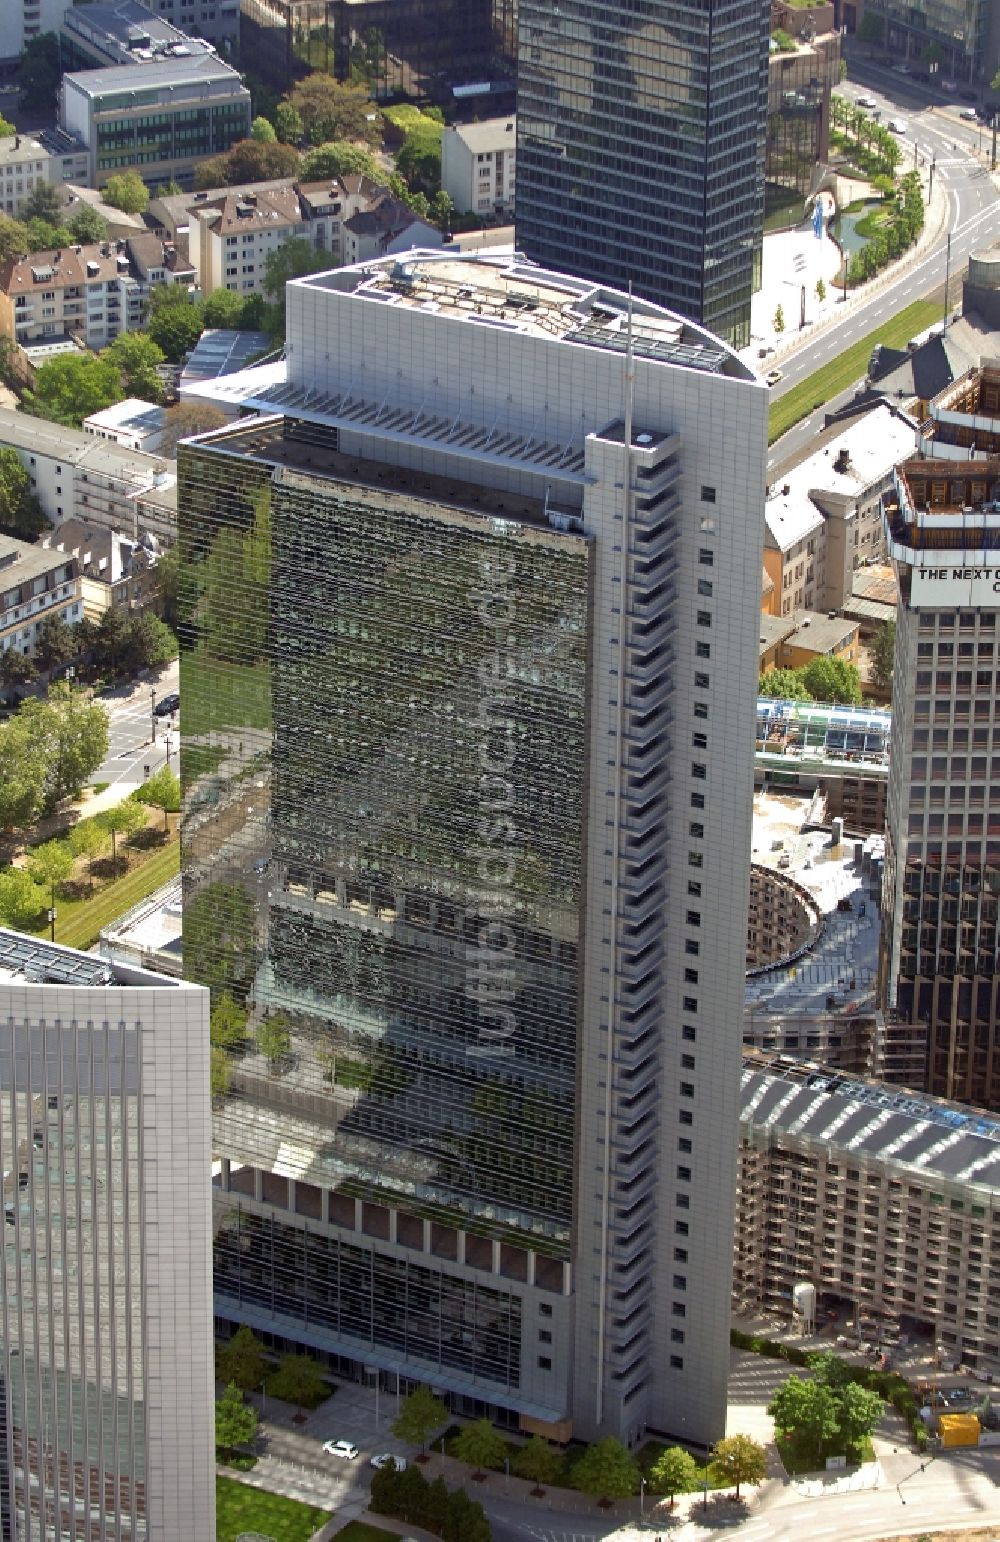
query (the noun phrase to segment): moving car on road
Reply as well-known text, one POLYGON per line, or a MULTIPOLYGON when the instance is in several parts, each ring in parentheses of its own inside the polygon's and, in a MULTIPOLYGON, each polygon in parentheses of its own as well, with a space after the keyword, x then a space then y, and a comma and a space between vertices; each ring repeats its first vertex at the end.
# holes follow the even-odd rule
POLYGON ((178 693, 171 693, 161 698, 156 704, 154 711, 156 716, 160 717, 171 715, 180 708, 180 697, 178 693))
POLYGON ((890 118, 888 121, 888 128, 894 133, 901 136, 908 132, 908 127, 906 121, 899 118, 890 118))

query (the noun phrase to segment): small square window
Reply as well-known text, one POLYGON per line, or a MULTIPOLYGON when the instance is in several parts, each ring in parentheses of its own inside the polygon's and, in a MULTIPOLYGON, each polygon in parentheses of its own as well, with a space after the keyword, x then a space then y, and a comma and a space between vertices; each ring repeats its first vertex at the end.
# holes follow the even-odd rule
POLYGON ((691 1070, 695 1069, 695 1061, 694 1057, 686 1053, 681 1055, 681 1064, 682 1068, 691 1070))
POLYGON ((670 1336, 671 1342, 681 1344, 683 1344, 685 1339, 684 1330, 677 1328, 672 1328, 670 1336))
POLYGON ((687 1098, 694 1098, 695 1090, 693 1083, 682 1081, 679 1088, 681 1096, 687 1098))
POLYGON ((682 999, 683 1010, 691 1012, 697 1012, 698 1008, 698 1003, 696 999, 685 995, 682 999))
POLYGON ((685 1126, 693 1127, 693 1115, 692 1111, 685 1109, 680 1109, 678 1115, 679 1123, 685 1126))
POLYGON ((552 1363, 551 1358, 547 1356, 539 1355, 537 1363, 540 1369, 548 1370, 551 1369, 552 1363))
POLYGON ((672 1314, 676 1317, 682 1318, 686 1316, 686 1305, 681 1302, 672 1302, 672 1314))
POLYGON ((683 1153, 692 1153, 693 1148, 691 1139, 688 1137, 678 1137, 678 1149, 683 1153))
POLYGON ((552 1331, 543 1329, 538 1331, 538 1338, 540 1343, 548 1344, 552 1344, 552 1331))
POLYGON ((702 823, 698 822, 691 822, 689 826, 689 833, 692 838, 704 838, 704 827, 702 823))
POLYGON ((693 1025, 685 1024, 682 1027, 682 1038, 686 1041, 696 1041, 696 1029, 693 1025))
POLYGON ((690 805, 693 809, 701 810, 705 808, 705 795, 696 792, 691 794, 690 805))
POLYGON ((707 779, 707 767, 706 763, 696 762, 691 762, 691 776, 696 779, 704 780, 707 779))
POLYGON ((700 548, 698 561, 701 565, 714 566, 714 552, 710 549, 700 548))
POLYGON ((689 1226, 688 1222, 681 1220, 675 1220, 675 1225, 674 1230, 676 1235, 687 1236, 689 1233, 689 1226))
POLYGON ((712 597, 713 593, 713 585, 711 580, 703 579, 699 579, 697 585, 697 593, 704 597, 712 597))
POLYGON ((696 851, 689 851, 687 861, 689 867, 698 868, 703 868, 703 854, 696 851))
POLYGON ((684 1362, 683 1357, 675 1354, 670 1354, 670 1368, 681 1370, 684 1366, 684 1362))
POLYGON ((673 1274, 673 1288, 677 1290, 686 1291, 686 1277, 679 1274, 673 1274))
POLYGON ((697 984, 699 980, 698 971, 693 968, 685 968, 684 973, 684 978, 686 983, 697 984))
POLYGON ((687 924, 696 927, 700 927, 701 921, 701 913, 695 910, 686 910, 686 920, 687 924))
POLYGON ((694 702, 693 714, 695 718, 706 719, 710 716, 707 702, 694 702))
POLYGON ((692 744, 694 748, 703 749, 707 749, 707 735, 702 732, 695 732, 692 736, 692 744))
POLYGON ((706 673, 696 671, 694 678, 695 687, 701 689, 708 689, 710 686, 710 676, 706 673))
POLYGON ((687 889, 688 896, 700 897, 702 893, 702 886, 700 881, 692 880, 688 880, 687 889))
POLYGON ((706 628, 711 627, 712 623, 712 617, 710 612, 702 610, 698 610, 696 614, 697 625, 706 628))
POLYGON ((703 658, 710 658, 711 654, 711 646, 709 642, 705 641, 696 641, 696 656, 703 658))
POLYGON ((690 1208, 690 1196, 685 1193, 677 1193, 675 1196, 675 1203, 677 1208, 686 1210, 690 1208))
POLYGON ((551 1304, 543 1303, 539 1303, 539 1315, 550 1318, 553 1314, 553 1309, 551 1304))
POLYGON ((685 940, 685 953, 689 956, 698 956, 700 952, 700 945, 696 939, 689 938, 685 940))
POLYGON ((701 491, 701 501, 711 503, 716 503, 716 488, 702 484, 701 491))

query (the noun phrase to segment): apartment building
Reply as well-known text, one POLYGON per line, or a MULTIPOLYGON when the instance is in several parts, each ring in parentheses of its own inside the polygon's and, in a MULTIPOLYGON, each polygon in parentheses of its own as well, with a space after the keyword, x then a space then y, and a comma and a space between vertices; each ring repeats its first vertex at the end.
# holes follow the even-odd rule
POLYGON ((453 199, 457 211, 507 218, 513 215, 515 195, 516 139, 516 118, 501 117, 468 124, 459 124, 445 128, 442 139, 442 159, 441 186, 453 199))
POLYGON ((764 602, 771 614, 789 617, 798 610, 839 611, 849 602, 858 568, 886 560, 881 514, 881 495, 891 486, 895 465, 913 451, 917 435, 915 422, 894 408, 883 403, 846 428, 832 433, 827 443, 789 471, 769 491, 765 507, 764 567, 774 587, 764 602))
POLYGON ((167 258, 156 239, 139 237, 117 242, 105 242, 32 253, 22 258, 9 259, 0 269, 0 333, 21 347, 50 339, 70 339, 97 352, 121 333, 141 327, 144 303, 152 283, 166 280, 167 258), (157 254, 155 267, 149 264, 147 248, 154 242, 157 254))
POLYGON ((3 1173, 3 1290, 0 1294, 0 1511, 4 1536, 31 1542, 57 1537, 186 1538, 215 1542, 208 993, 195 986, 5 930, 0 932, 0 1144, 3 1173))
POLYGON ((184 967, 231 983, 255 1025, 278 1018, 289 1048, 270 1064, 252 1039, 229 1063, 217 1114, 216 1313, 324 1355, 346 1376, 433 1383, 459 1408, 561 1436, 613 1433, 633 1444, 651 1427, 706 1444, 724 1433, 740 1034, 744 989, 766 388, 724 343, 655 305, 507 256, 419 252, 296 280, 287 287, 288 355, 277 379, 243 401, 259 414, 180 446, 180 554, 189 576, 180 677, 207 704, 198 744, 221 752, 211 789, 188 771, 184 788, 184 967))
POLYGON ((988 1115, 785 1055, 747 1049, 743 1061, 733 1297, 736 1310, 793 1316, 793 1287, 800 1282, 815 1285, 821 1306, 854 1308, 857 1318, 872 1320, 874 1338, 931 1330, 939 1346, 980 1374, 1000 1376, 1000 1124, 988 1115))
POLYGON ((0 534, 0 653, 13 649, 27 657, 33 656, 40 624, 51 614, 74 625, 83 618, 84 612, 79 564, 72 556, 52 551, 26 541, 0 534))
POLYGON ((936 421, 934 455, 914 455, 898 468, 894 490, 883 500, 887 542, 899 582, 885 878, 883 942, 879 965, 880 1000, 886 1015, 884 1075, 950 1098, 1000 1108, 1000 980, 996 965, 1000 936, 1000 745, 995 738, 1000 675, 997 645, 1000 575, 995 555, 1000 542, 1000 455, 982 450, 981 442, 996 442, 1000 419, 988 393, 995 388, 987 374, 966 382, 965 411, 957 399, 936 421), (954 442, 975 433, 976 449, 954 442))
POLYGON ((146 531, 167 542, 176 539, 176 475, 174 462, 112 444, 73 428, 53 424, 12 409, 0 408, 0 443, 15 450, 31 479, 31 491, 37 496, 47 517, 57 526, 72 515, 136 536, 146 531))
POLYGON ((0 139, 0 211, 16 218, 20 216, 24 205, 36 187, 45 184, 58 186, 86 179, 89 161, 86 146, 58 130, 50 130, 39 136, 19 135, 0 139))
MULTIPOLYGON (((195 167, 203 160, 228 150, 237 140, 248 138, 251 118, 250 94, 237 73, 207 49, 197 50, 192 39, 163 51, 143 50, 148 59, 135 52, 132 62, 63 75, 59 116, 62 127, 86 144, 89 154, 89 183, 101 188, 115 172, 134 167, 150 185, 174 180, 183 185, 192 183, 195 167)), ((73 13, 78 16, 93 7, 84 7, 73 13)))

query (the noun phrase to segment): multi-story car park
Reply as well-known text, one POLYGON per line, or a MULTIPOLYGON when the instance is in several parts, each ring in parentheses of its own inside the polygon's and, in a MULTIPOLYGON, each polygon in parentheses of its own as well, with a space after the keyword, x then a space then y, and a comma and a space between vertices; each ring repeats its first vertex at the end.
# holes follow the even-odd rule
POLYGON ((828 1308, 847 1306, 880 1324, 877 1333, 887 1344, 902 1334, 931 1333, 948 1355, 988 1375, 1000 1375, 1000 1122, 989 1115, 785 1055, 744 1050, 733 1300, 737 1310, 793 1315, 793 1286, 808 1282, 828 1308))
POLYGON ((180 678, 206 705, 198 742, 220 756, 212 790, 189 773, 185 788, 185 966, 197 979, 229 979, 276 1052, 232 1055, 218 1117, 217 1314, 327 1354, 343 1373, 433 1382, 463 1407, 559 1431, 638 1438, 651 1426, 708 1443, 724 1431, 732 1196, 748 871, 767 390, 722 342, 659 307, 520 260, 421 252, 298 280, 287 286, 288 344, 283 379, 244 402, 266 414, 185 444, 179 453, 181 559, 191 579, 180 678))

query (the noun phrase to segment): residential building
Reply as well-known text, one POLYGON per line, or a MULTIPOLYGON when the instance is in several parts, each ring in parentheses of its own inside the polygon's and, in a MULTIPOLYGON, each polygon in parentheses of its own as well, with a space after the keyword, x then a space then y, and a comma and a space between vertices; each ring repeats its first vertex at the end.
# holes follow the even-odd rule
POLYGON ((57 250, 36 252, 22 258, 11 258, 0 267, 0 332, 20 346, 47 339, 69 338, 92 350, 102 349, 121 333, 142 327, 145 301, 152 283, 167 280, 169 255, 155 236, 148 235, 123 241, 76 245, 57 250))
POLYGON ((841 50, 840 29, 834 26, 834 6, 811 6, 806 12, 779 1, 772 8, 772 23, 792 38, 792 46, 780 49, 772 42, 769 60, 766 162, 767 200, 786 202, 788 193, 800 195, 803 200, 815 191, 817 167, 829 161, 830 97, 840 78, 841 50))
POLYGON ((203 160, 228 150, 233 143, 248 136, 251 118, 250 94, 238 74, 209 51, 179 55, 176 45, 167 56, 161 53, 129 63, 64 74, 61 89, 60 120, 62 127, 82 139, 90 154, 89 182, 102 188, 116 172, 135 167, 150 185, 173 180, 182 185, 192 182, 195 167, 203 160))
POLYGON ((884 402, 845 429, 835 427, 824 444, 799 465, 787 470, 769 492, 765 508, 764 565, 774 584, 772 612, 786 618, 798 610, 839 611, 850 601, 856 572, 864 565, 882 563, 885 554, 880 497, 891 485, 895 465, 910 453, 916 441, 916 425, 907 415, 884 402))
POLYGON ((532 259, 624 290, 630 282, 635 292, 693 318, 740 348, 750 343, 750 295, 759 282, 763 235, 770 0, 649 0, 643 8, 593 7, 589 0, 521 0, 518 11, 519 47, 517 109, 517 245, 532 259))
POLYGON ((20 217, 24 205, 36 187, 46 184, 60 186, 86 176, 88 167, 87 149, 83 144, 57 130, 51 130, 40 136, 18 135, 0 139, 0 211, 16 218, 20 217))
POLYGON ((901 1333, 929 1332, 942 1352, 983 1375, 1000 1376, 1000 1318, 997 1308, 1000 1257, 1000 1125, 986 1114, 840 1072, 797 1056, 746 1050, 743 1064, 740 1149, 734 1271, 734 1304, 738 1311, 794 1316, 793 1288, 800 1282, 813 1285, 824 1310, 849 1314, 864 1337, 891 1347, 901 1333))
POLYGON ((181 681, 206 704, 198 744, 217 761, 211 774, 184 776, 185 969, 230 982, 257 1025, 279 1028, 269 1063, 267 1029, 231 1062, 214 1132, 222 1167, 217 1195, 216 1314, 327 1356, 343 1375, 434 1384, 459 1408, 562 1436, 613 1433, 634 1444, 649 1427, 707 1444, 725 1430, 731 1218, 747 897, 767 389, 724 343, 658 306, 505 256, 420 252, 299 279, 287 286, 287 355, 278 380, 243 400, 259 414, 180 446, 180 553, 188 578, 181 681))
POLYGON ((128 398, 113 406, 93 414, 83 420, 83 432, 130 449, 154 453, 159 449, 165 430, 166 410, 141 399, 128 398))
POLYGON ((995 789, 1000 760, 994 738, 1000 680, 997 634, 1000 576, 994 557, 1000 538, 1000 455, 978 449, 979 436, 991 443, 1000 427, 994 372, 986 370, 965 384, 965 394, 939 413, 934 455, 916 455, 903 462, 883 506, 888 547, 899 581, 882 938, 879 972, 880 1003, 886 1014, 882 1075, 950 1098, 1000 1108, 1000 980, 995 962, 1000 941, 997 894, 1000 889, 1000 816, 995 789), (954 459, 955 439, 975 433, 977 447, 954 459))
POLYGON ((441 184, 461 213, 472 212, 480 215, 507 217, 513 215, 515 195, 516 121, 514 117, 501 117, 473 123, 447 126, 443 132, 441 184))
POLYGON ((82 431, 59 425, 7 408, 0 408, 0 444, 14 448, 31 479, 31 491, 37 496, 48 519, 57 526, 72 515, 137 537, 147 531, 160 540, 172 541, 176 536, 176 478, 174 462, 108 443, 82 431))
POLYGON ((860 652, 858 623, 833 613, 799 611, 792 615, 793 629, 781 642, 776 650, 775 667, 786 669, 797 669, 805 667, 818 657, 830 657, 849 663, 857 664, 860 652))
POLYGON ((75 559, 24 540, 0 534, 0 652, 14 649, 27 657, 33 656, 40 624, 52 614, 73 625, 83 619, 84 610, 79 565, 75 559))
POLYGON ((124 606, 132 610, 153 604, 156 599, 156 565, 160 551, 156 538, 146 534, 140 540, 83 519, 71 518, 62 522, 57 529, 42 536, 39 545, 72 556, 79 574, 84 615, 90 620, 98 621, 103 613, 112 606, 124 606))
POLYGON ((418 247, 425 250, 441 246, 444 240, 440 231, 413 213, 407 205, 380 188, 377 194, 371 197, 366 206, 347 216, 342 222, 342 261, 348 265, 379 259, 391 254, 402 255, 418 247))
POLYGON ((3 1158, 4 1288, 0 1295, 0 1505, 5 1535, 33 1542, 52 1536, 215 1539, 214 1387, 211 1288, 211 1229, 208 992, 196 986, 5 930, 0 932, 0 1142, 3 1158))

